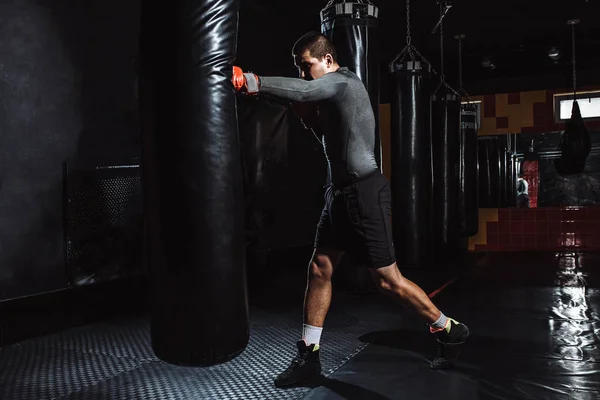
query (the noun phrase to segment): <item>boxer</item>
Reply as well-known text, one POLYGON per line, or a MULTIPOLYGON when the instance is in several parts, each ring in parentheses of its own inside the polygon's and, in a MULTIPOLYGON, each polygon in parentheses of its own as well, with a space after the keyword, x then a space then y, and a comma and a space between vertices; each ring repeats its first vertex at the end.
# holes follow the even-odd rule
MULTIPOLYGON (((366 266, 380 290, 416 312, 429 326, 429 331, 436 336, 443 354, 447 346, 462 344, 470 334, 467 326, 443 314, 432 302, 422 289, 401 274, 396 263, 391 224, 391 195, 389 183, 377 165, 374 152, 376 128, 374 115, 367 90, 356 74, 338 64, 335 48, 327 37, 317 32, 309 32, 296 41, 291 52, 300 78, 258 76, 233 66, 232 82, 237 92, 250 96, 265 95, 297 103, 316 103, 316 119, 314 128, 322 135, 322 142, 328 163, 328 182, 325 193, 325 205, 316 231, 313 254, 309 264, 307 288, 305 293, 302 337, 297 343, 298 352, 287 369, 275 378, 275 386, 280 387, 294 385, 320 375, 320 340, 332 293, 332 275, 342 256, 347 254, 366 266)), ((431 366, 435 368, 449 366, 437 359, 431 366)))

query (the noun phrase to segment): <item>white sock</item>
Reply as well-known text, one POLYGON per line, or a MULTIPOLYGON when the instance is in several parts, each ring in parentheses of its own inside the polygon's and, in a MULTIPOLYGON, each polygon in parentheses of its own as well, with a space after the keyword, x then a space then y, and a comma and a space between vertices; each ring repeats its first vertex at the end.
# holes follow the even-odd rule
POLYGON ((441 314, 437 321, 436 321, 429 326, 432 328, 432 331, 436 331, 441 330, 445 328, 448 321, 448 319, 442 312, 441 314))
POLYGON ((319 345, 321 335, 323 328, 321 327, 317 327, 305 324, 303 324, 302 339, 306 342, 307 346, 314 344, 319 345))

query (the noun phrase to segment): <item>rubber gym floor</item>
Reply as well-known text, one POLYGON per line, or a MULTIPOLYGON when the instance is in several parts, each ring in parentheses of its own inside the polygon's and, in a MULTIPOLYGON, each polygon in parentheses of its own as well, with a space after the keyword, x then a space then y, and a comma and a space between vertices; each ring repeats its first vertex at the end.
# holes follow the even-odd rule
MULTIPOLYGON (((309 399, 376 399, 600 399, 600 324, 599 255, 588 253, 525 253, 517 252, 481 254, 465 265, 452 268, 408 269, 403 273, 423 287, 442 311, 470 326, 471 334, 452 370, 432 370, 429 365, 436 353, 436 345, 425 324, 378 292, 364 289, 357 293, 345 281, 337 280, 333 285, 347 288, 336 291, 321 341, 323 376, 316 384, 280 390, 273 386, 273 377, 288 365, 300 334, 302 297, 304 288, 306 254, 301 252, 293 257, 299 266, 283 269, 279 260, 270 260, 261 288, 250 291, 251 339, 245 351, 228 363, 206 368, 177 367, 163 362, 153 354, 149 336, 149 318, 143 305, 128 313, 106 313, 106 318, 0 347, 0 398, 5 400, 48 399, 309 399)), ((24 309, 8 316, 4 310, 5 323, 26 325, 28 320, 37 320, 24 309)))

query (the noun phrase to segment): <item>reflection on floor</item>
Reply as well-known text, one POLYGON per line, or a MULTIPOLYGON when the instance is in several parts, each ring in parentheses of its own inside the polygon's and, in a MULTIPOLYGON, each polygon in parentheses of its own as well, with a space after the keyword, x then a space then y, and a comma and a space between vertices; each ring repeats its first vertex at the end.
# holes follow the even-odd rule
POLYGON ((600 256, 591 254, 509 253, 486 257, 478 263, 477 267, 463 276, 437 297, 437 304, 445 311, 468 324, 472 331, 470 340, 463 350, 457 368, 451 371, 430 371, 427 364, 428 348, 421 335, 409 330, 373 331, 360 338, 370 345, 343 367, 330 376, 331 384, 313 390, 305 399, 337 399, 358 398, 347 392, 348 387, 359 387, 364 391, 371 391, 373 399, 440 399, 460 399, 600 399, 600 353, 599 344, 600 323, 597 309, 600 305, 600 256))
MULTIPOLYGON (((600 379, 599 318, 596 310, 600 305, 600 254, 515 253, 490 253, 470 267, 457 270, 409 270, 404 273, 430 293, 457 277, 433 299, 445 313, 468 324, 473 334, 462 351, 456 370, 435 371, 428 368, 436 347, 424 324, 378 293, 355 295, 341 289, 334 301, 322 338, 322 352, 325 378, 317 388, 303 387, 284 390, 273 388, 272 377, 286 366, 294 350, 293 344, 299 335, 304 272, 302 267, 268 274, 279 279, 278 285, 265 281, 268 297, 252 296, 252 340, 245 352, 230 363, 209 368, 187 368, 170 366, 155 358, 150 347, 147 317, 116 320, 86 326, 4 347, 0 350, 0 399, 324 399, 600 399, 600 379)), ((349 286, 340 280, 338 286, 349 286)))

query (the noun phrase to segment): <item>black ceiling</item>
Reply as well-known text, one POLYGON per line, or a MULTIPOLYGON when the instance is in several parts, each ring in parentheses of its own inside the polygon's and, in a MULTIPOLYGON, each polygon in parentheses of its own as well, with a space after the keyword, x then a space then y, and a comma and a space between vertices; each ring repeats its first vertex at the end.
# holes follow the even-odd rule
MULTIPOLYGON (((463 45, 463 74, 466 90, 473 94, 556 88, 567 88, 571 86, 571 29, 567 24, 568 19, 581 19, 576 29, 576 51, 578 71, 578 83, 582 85, 600 85, 600 73, 596 73, 600 68, 600 0, 539 1, 509 0, 495 2, 488 0, 455 0, 446 2, 452 6, 444 20, 444 65, 448 83, 456 87, 458 83, 458 44, 454 36, 460 34, 466 35, 463 45), (562 51, 562 58, 556 62, 549 58, 548 50, 556 46, 562 51), (490 57, 495 69, 481 66, 485 57, 490 57)), ((296 38, 306 31, 320 28, 319 11, 329 2, 310 0, 294 2, 286 0, 241 0, 238 63, 259 73, 290 75, 295 74, 289 49, 296 38)), ((406 2, 401 0, 371 1, 380 8, 382 84, 386 82, 385 67, 406 44, 406 2)), ((414 45, 433 65, 436 70, 440 70, 440 36, 430 34, 439 17, 439 6, 436 0, 411 0, 411 34, 414 45)), ((382 101, 386 100, 382 90, 382 101)))

